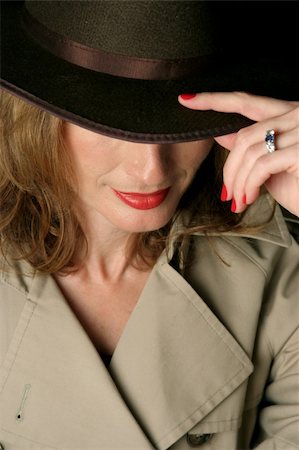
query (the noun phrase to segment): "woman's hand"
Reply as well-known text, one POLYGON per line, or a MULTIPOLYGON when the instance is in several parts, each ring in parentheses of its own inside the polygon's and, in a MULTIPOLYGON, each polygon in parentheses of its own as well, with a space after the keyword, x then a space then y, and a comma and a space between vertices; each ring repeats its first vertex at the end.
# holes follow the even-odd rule
POLYGON ((231 151, 224 166, 223 174, 224 184, 221 198, 232 201, 232 212, 242 212, 250 204, 256 200, 259 194, 260 187, 264 184, 275 200, 281 205, 295 215, 299 215, 299 102, 293 102, 252 95, 242 92, 232 92, 230 93, 201 93, 184 100, 180 95, 179 102, 184 106, 198 110, 213 110, 223 112, 234 112, 239 113, 257 122, 249 127, 243 128, 239 132, 214 138, 219 144, 231 151), (265 135, 267 130, 275 129, 276 151, 268 154, 265 143, 265 135))

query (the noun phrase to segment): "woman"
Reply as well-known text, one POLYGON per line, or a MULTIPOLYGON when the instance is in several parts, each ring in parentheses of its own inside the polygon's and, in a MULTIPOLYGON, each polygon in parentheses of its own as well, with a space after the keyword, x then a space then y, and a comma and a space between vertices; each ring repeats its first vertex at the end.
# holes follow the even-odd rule
POLYGON ((272 197, 291 213, 298 216, 298 104, 287 99, 276 99, 238 92, 215 92, 219 88, 252 86, 252 91, 269 88, 278 91, 289 73, 286 66, 275 66, 279 77, 261 62, 253 68, 244 61, 223 63, 220 77, 215 71, 215 61, 206 61, 205 53, 215 45, 210 33, 213 16, 221 7, 198 2, 41 2, 4 3, 1 110, 1 277, 0 292, 1 342, 0 441, 5 450, 81 448, 118 449, 186 449, 197 446, 208 449, 292 449, 298 447, 298 316, 298 247, 272 197), (200 83, 214 92, 197 94, 200 83), (224 164, 226 152, 220 145, 231 151, 224 164), (253 73, 259 78, 254 90, 253 73), (258 194, 263 184, 268 193, 258 194))

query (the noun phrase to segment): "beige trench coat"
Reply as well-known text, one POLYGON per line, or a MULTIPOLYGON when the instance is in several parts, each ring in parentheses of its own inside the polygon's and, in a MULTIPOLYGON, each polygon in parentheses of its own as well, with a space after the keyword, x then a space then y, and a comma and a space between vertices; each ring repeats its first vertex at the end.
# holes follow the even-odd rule
POLYGON ((167 449, 186 450, 197 446, 203 450, 227 450, 256 448, 260 450, 291 450, 299 448, 299 389, 298 360, 299 356, 298 317, 299 308, 298 287, 298 247, 292 239, 279 211, 263 233, 246 238, 229 233, 214 238, 215 249, 228 264, 223 263, 203 236, 194 236, 196 262, 183 278, 163 254, 158 261, 126 326, 114 354, 108 371, 87 335, 65 300, 51 276, 25 276, 23 263, 18 266, 19 273, 2 273, 0 283, 0 440, 6 450, 28 449, 133 450, 167 449))

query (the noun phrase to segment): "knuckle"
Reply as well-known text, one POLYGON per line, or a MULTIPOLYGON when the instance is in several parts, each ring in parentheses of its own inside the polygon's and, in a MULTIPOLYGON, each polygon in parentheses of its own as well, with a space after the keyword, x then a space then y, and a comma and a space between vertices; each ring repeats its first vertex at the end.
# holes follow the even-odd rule
POLYGON ((235 171, 233 163, 231 164, 229 160, 228 162, 226 162, 223 168, 223 178, 227 187, 231 186, 233 183, 234 178, 235 180, 235 171))
POLYGON ((247 148, 244 154, 243 161, 246 164, 251 164, 260 157, 261 149, 260 150, 260 145, 259 143, 257 144, 253 144, 247 147, 247 148))
POLYGON ((299 125, 299 106, 290 105, 292 106, 290 110, 286 112, 284 116, 285 120, 286 121, 288 122, 288 126, 291 127, 295 127, 299 125))
POLYGON ((252 102, 254 96, 244 91, 235 91, 234 93, 237 99, 238 99, 238 103, 240 104, 240 113, 246 115, 246 112, 248 112, 248 107, 252 102))
POLYGON ((235 143, 235 147, 239 147, 243 148, 247 146, 248 142, 248 137, 249 133, 247 129, 248 128, 241 128, 237 133, 235 143))
POLYGON ((242 100, 247 99, 251 96, 246 92, 244 91, 234 91, 234 94, 242 100))
MULTIPOLYGON (((268 163, 269 159, 269 155, 264 155, 257 159, 255 166, 255 170, 258 175, 262 175, 269 172, 269 165, 268 163)), ((271 155, 270 156, 271 158, 271 155)))
POLYGON ((230 178, 231 171, 229 166, 226 164, 223 168, 223 176, 224 180, 229 180, 230 178))
POLYGON ((249 92, 241 91, 234 91, 234 94, 242 100, 247 99, 249 98, 251 94, 247 93, 249 92))

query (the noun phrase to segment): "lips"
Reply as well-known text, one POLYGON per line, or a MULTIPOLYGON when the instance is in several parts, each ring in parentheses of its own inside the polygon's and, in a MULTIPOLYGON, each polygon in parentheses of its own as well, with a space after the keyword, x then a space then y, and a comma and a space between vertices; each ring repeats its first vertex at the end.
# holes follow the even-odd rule
POLYGON ((121 200, 127 205, 135 209, 143 210, 147 210, 155 208, 162 204, 166 198, 170 189, 169 187, 165 189, 150 193, 140 193, 124 192, 118 191, 113 189, 114 192, 120 200, 121 200))

